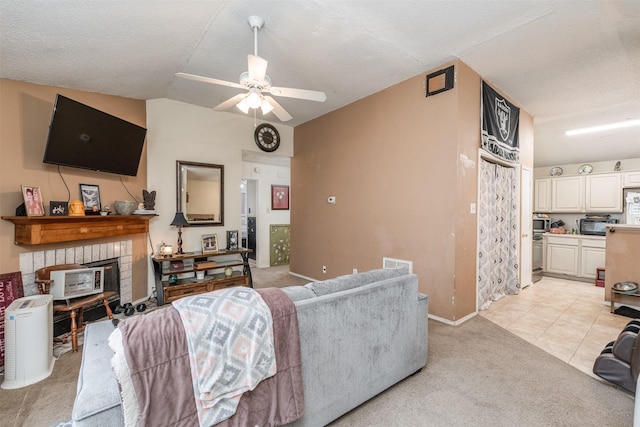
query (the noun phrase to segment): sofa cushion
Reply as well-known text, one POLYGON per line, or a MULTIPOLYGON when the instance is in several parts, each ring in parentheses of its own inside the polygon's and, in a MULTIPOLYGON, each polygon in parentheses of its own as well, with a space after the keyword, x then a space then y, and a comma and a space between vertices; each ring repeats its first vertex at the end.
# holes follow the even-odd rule
POLYGON ((342 291, 351 289, 368 284, 408 274, 408 268, 403 267, 391 269, 380 269, 372 270, 362 273, 340 276, 333 279, 317 282, 310 283, 304 286, 312 291, 316 296, 320 296, 342 291))
POLYGON ((310 298, 312 298, 316 296, 312 290, 304 287, 305 286, 288 286, 281 289, 293 302, 310 298))
POLYGON ((82 425, 85 420, 91 426, 108 425, 97 421, 101 419, 112 422, 118 419, 121 412, 119 388, 111 368, 111 360, 113 353, 107 342, 109 336, 114 329, 113 323, 109 320, 88 324, 84 331, 83 353, 77 387, 77 393, 72 414, 74 425, 82 425), (102 415, 96 418, 98 414, 102 415))

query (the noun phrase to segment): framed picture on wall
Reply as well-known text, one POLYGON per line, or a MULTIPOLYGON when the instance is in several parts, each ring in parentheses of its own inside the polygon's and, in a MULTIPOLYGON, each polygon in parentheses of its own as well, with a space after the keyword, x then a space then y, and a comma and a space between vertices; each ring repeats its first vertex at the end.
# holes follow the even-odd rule
POLYGON ((81 198, 85 208, 85 212, 90 211, 97 212, 101 210, 100 193, 98 185, 83 184, 79 184, 80 188, 81 198))
POLYGON ((44 216, 44 210, 41 193, 39 187, 29 186, 22 185, 21 187, 27 216, 44 216))
POLYGON ((289 210, 289 186, 283 185, 272 185, 271 190, 272 194, 271 207, 272 210, 289 210))
POLYGON ((202 252, 203 254, 212 253, 217 253, 219 249, 218 248, 218 243, 217 234, 203 234, 201 240, 202 252))

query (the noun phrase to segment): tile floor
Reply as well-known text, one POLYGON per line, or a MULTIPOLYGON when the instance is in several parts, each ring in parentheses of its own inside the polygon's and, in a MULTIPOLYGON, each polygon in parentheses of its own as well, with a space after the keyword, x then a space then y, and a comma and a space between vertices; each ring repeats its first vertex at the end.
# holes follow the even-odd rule
POLYGON ((518 295, 508 295, 493 303, 488 310, 481 311, 480 315, 591 376, 599 379, 592 371, 594 361, 608 342, 613 341, 631 319, 626 317, 610 313, 610 303, 604 303, 604 289, 589 283, 547 277, 527 287, 518 295))

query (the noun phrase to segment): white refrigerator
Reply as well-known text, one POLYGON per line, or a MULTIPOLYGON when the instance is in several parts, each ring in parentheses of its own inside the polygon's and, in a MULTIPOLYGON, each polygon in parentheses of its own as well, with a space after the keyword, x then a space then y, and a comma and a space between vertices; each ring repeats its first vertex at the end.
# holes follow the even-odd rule
POLYGON ((635 190, 631 191, 625 191, 626 220, 626 224, 640 225, 640 190, 635 190))

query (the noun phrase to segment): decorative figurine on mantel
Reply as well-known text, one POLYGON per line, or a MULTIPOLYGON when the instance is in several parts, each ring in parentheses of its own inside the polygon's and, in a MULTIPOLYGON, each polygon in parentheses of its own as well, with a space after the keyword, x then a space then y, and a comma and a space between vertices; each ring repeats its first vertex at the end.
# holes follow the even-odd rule
POLYGON ((155 206, 156 190, 149 192, 143 188, 142 192, 143 193, 144 207, 145 210, 154 210, 155 206))

